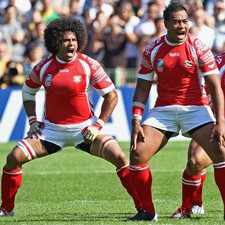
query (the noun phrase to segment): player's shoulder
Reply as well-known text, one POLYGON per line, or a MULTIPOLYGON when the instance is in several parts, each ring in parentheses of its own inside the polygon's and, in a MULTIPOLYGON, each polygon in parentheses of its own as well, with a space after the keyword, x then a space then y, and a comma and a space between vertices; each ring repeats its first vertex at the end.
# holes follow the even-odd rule
POLYGON ((144 51, 144 55, 150 55, 153 50, 154 49, 158 46, 164 43, 165 41, 165 36, 160 36, 162 37, 157 38, 150 42, 146 45, 144 51))
POLYGON ((52 60, 54 56, 51 54, 45 56, 38 62, 40 63, 38 63, 34 66, 34 70, 41 70, 41 68, 49 62, 52 61, 52 60))
POLYGON ((209 50, 209 46, 208 48, 207 45, 202 42, 197 36, 189 34, 187 38, 187 43, 192 46, 198 51, 204 51, 209 50))
POLYGON ((99 67, 100 63, 96 60, 86 54, 82 53, 78 53, 78 59, 83 61, 89 65, 89 67, 93 68, 98 67, 99 67))

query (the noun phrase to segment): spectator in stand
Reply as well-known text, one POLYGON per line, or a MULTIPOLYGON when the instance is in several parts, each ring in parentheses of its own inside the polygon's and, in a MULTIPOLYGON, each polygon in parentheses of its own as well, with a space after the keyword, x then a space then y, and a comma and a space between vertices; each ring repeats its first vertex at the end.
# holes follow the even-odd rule
POLYGON ((25 57, 23 65, 24 65, 24 74, 26 75, 30 74, 33 68, 46 54, 45 50, 41 44, 37 42, 33 42, 29 44, 26 50, 25 57))
POLYGON ((223 0, 215 0, 214 8, 213 9, 213 13, 215 20, 215 24, 216 38, 214 43, 213 50, 216 54, 219 54, 224 52, 225 38, 225 1, 223 0))
POLYGON ((17 11, 16 7, 12 5, 8 5, 5 10, 4 16, 4 20, 2 24, 0 24, 0 32, 1 32, 3 36, 2 37, 7 41, 9 45, 12 45, 12 39, 13 39, 15 34, 19 32, 22 32, 23 30, 21 23, 18 19, 17 16, 17 11))
POLYGON ((192 34, 197 36, 200 40, 202 40, 204 44, 205 44, 211 49, 215 40, 215 30, 212 28, 206 25, 206 13, 203 8, 200 8, 192 12, 192 20, 193 18, 192 25, 190 31, 192 34))
POLYGON ((216 28, 225 30, 224 28, 225 26, 225 0, 215 0, 214 8, 213 13, 213 15, 215 19, 215 26, 216 28))
POLYGON ((85 24, 85 21, 83 15, 82 17, 83 11, 81 9, 81 0, 70 0, 69 3, 69 15, 75 19, 78 19, 85 24))
POLYGON ((38 11, 39 9, 43 22, 45 22, 45 24, 47 24, 53 20, 57 18, 59 18, 59 14, 55 11, 51 3, 51 0, 40 0, 36 3, 36 7, 38 11))
POLYGON ((139 24, 135 27, 135 34, 139 36, 137 37, 140 37, 144 35, 146 35, 150 36, 154 34, 156 30, 155 24, 155 20, 158 16, 159 18, 159 12, 158 5, 153 1, 152 1, 148 3, 147 7, 146 12, 139 24))
POLYGON ((24 83, 25 79, 25 77, 22 63, 13 61, 11 61, 7 63, 7 66, 5 74, 3 78, 6 85, 5 89, 7 87, 21 88, 24 83))
POLYGON ((126 53, 127 37, 124 31, 124 27, 122 25, 121 27, 121 22, 117 16, 111 16, 108 21, 108 25, 105 30, 103 37, 104 48, 104 52, 103 63, 106 68, 109 69, 109 73, 111 78, 116 86, 120 86, 125 84, 126 82, 126 76, 125 72, 126 64, 126 53))
POLYGON ((6 70, 7 64, 11 59, 11 52, 10 48, 9 48, 6 40, 4 39, 0 39, 0 78, 4 75, 6 70))
POLYGON ((90 17, 92 21, 95 19, 98 12, 101 11, 104 13, 107 18, 108 18, 114 13, 114 9, 113 6, 106 1, 104 0, 93 0, 92 3, 91 7, 88 9, 90 17))
POLYGON ((126 67, 129 68, 136 68, 137 64, 137 54, 138 52, 136 44, 138 40, 137 36, 134 32, 135 27, 137 26, 140 21, 140 19, 136 16, 134 14, 133 10, 132 5, 129 1, 125 0, 118 2, 118 7, 117 5, 118 12, 113 16, 117 16, 119 20, 120 25, 122 26, 126 35, 128 41, 126 45, 126 56, 125 54, 126 60, 126 67))
POLYGON ((104 52, 105 54, 104 43, 104 34, 107 24, 107 18, 104 13, 105 12, 99 11, 96 16, 96 17, 93 21, 90 26, 89 35, 90 33, 88 47, 87 51, 89 52, 89 55, 100 62, 103 62, 104 52))

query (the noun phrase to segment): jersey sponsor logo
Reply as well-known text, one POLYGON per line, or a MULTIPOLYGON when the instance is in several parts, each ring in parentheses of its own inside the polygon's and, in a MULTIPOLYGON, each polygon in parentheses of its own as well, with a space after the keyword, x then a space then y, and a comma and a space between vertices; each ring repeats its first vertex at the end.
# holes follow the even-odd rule
POLYGON ((74 76, 73 77, 73 82, 76 83, 80 83, 82 79, 81 75, 76 75, 74 76))
POLYGON ((70 70, 66 68, 65 69, 61 69, 60 72, 63 72, 68 73, 70 70))
POLYGON ((45 85, 46 87, 50 87, 51 85, 52 79, 52 75, 50 74, 49 73, 46 77, 45 81, 45 85))
POLYGON ((192 62, 189 60, 185 60, 184 62, 184 66, 187 68, 191 68, 192 66, 192 62))
POLYGON ((158 71, 161 72, 163 71, 164 67, 164 63, 163 59, 158 59, 156 65, 158 71))
POLYGON ((179 57, 180 55, 180 53, 176 52, 170 52, 169 55, 171 57, 179 57))

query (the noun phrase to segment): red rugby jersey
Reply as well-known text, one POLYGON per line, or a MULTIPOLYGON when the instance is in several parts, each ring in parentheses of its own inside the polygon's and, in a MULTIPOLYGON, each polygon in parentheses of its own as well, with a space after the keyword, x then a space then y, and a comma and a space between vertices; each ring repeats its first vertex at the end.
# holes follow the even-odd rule
POLYGON ((54 56, 48 57, 35 66, 26 81, 26 85, 33 88, 44 86, 46 99, 45 102, 45 119, 53 123, 63 125, 80 123, 89 118, 93 115, 92 107, 89 101, 89 90, 93 87, 98 91, 101 96, 115 89, 114 85, 109 77, 98 62, 84 54, 77 53, 75 59, 70 62, 63 62, 54 56))
POLYGON ((209 48, 203 45, 201 41, 197 38, 189 35, 184 43, 174 45, 168 41, 165 35, 155 41, 146 47, 143 53, 142 61, 138 73, 138 78, 147 80, 151 80, 155 72, 158 80, 157 86, 158 96, 155 106, 178 105, 201 105, 208 104, 208 99, 204 87, 202 77, 212 74, 218 74, 219 72, 213 55, 209 48))

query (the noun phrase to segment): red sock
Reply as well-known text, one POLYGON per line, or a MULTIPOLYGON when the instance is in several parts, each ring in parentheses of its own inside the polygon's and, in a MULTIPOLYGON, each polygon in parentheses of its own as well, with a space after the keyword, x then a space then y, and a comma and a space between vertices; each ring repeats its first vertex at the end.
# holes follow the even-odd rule
POLYGON ((2 199, 2 203, 1 208, 2 208, 9 212, 13 210, 14 206, 15 198, 17 192, 22 182, 22 173, 21 169, 17 169, 9 170, 3 169, 2 181, 1 185, 2 191, 1 189, 2 199))
POLYGON ((223 201, 224 209, 224 215, 225 213, 225 162, 220 162, 222 163, 218 163, 214 164, 214 173, 215 181, 218 187, 223 201))
POLYGON ((138 193, 138 199, 141 201, 142 207, 145 211, 150 213, 153 214, 155 213, 155 210, 152 199, 151 187, 152 183, 152 178, 151 173, 148 166, 146 165, 139 165, 133 166, 133 165, 129 167, 130 173, 131 178, 133 186, 136 190, 136 193, 138 193))
POLYGON ((201 175, 197 175, 193 176, 187 174, 185 170, 183 173, 182 186, 182 209, 185 210, 191 210, 192 206, 192 201, 194 193, 195 193, 201 184, 201 175))
POLYGON ((138 198, 138 194, 133 186, 133 183, 130 175, 130 171, 128 167, 129 166, 126 166, 117 171, 117 174, 120 179, 121 182, 124 187, 132 198, 134 202, 135 206, 137 210, 140 210, 142 207, 140 200, 138 198))
POLYGON ((200 185, 195 192, 194 192, 192 201, 192 205, 195 205, 202 206, 203 200, 203 186, 206 179, 206 173, 202 173, 201 176, 201 183, 200 185))

